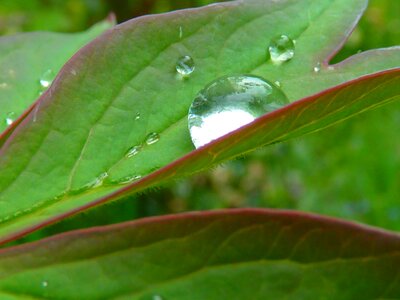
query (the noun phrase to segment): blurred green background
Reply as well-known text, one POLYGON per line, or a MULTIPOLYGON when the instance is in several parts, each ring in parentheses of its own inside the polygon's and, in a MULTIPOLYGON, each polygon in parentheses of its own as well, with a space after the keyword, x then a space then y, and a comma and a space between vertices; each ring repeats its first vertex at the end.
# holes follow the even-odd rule
MULTIPOLYGON (((393 230, 400 230, 400 139, 398 135, 400 128, 400 103, 392 103, 376 110, 364 113, 328 129, 287 142, 260 149, 252 154, 227 163, 208 172, 172 183, 165 187, 153 190, 94 209, 32 234, 19 242, 35 239, 62 231, 85 227, 119 222, 147 216, 195 210, 242 207, 260 207, 296 209, 349 219, 393 230)), ((45 30, 67 32, 80 31, 103 19, 112 11, 116 14, 118 22, 148 13, 159 13, 181 8, 205 5, 217 1, 205 0, 185 0, 179 1, 163 0, 0 0, 0 34, 5 35, 24 31, 45 30)), ((386 47, 400 44, 400 1, 388 0, 372 0, 366 13, 341 52, 333 59, 336 63, 357 52, 375 48, 386 47)))

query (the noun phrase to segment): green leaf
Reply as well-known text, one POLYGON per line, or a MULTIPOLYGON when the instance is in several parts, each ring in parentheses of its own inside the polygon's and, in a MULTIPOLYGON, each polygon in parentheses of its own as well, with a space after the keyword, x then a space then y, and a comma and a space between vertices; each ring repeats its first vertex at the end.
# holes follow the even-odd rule
POLYGON ((45 89, 40 83, 41 78, 48 73, 49 78, 55 77, 58 72, 66 61, 81 47, 114 25, 114 21, 111 19, 100 23, 94 26, 85 32, 76 34, 67 34, 44 32, 38 32, 26 33, 10 36, 0 37, 0 137, 7 126, 7 118, 9 118, 8 122, 15 121, 24 112, 30 107, 28 111, 33 109, 32 104, 40 95, 45 89))
POLYGON ((107 32, 84 48, 67 63, 49 91, 40 100, 37 106, 16 129, 0 150, 0 240, 6 241, 94 205, 179 177, 188 175, 258 147, 320 129, 365 110, 399 98, 400 90, 399 47, 371 51, 359 54, 332 67, 327 63, 352 29, 366 4, 365 0, 281 1, 250 0, 230 2, 201 8, 139 18, 120 25, 107 32), (197 92, 219 75, 252 73, 273 81, 278 80, 291 101, 299 100, 284 108, 267 115, 195 152, 187 128, 187 111, 197 92), (271 38, 283 33, 297 40, 296 53, 292 60, 279 66, 273 64, 267 59, 266 50, 271 38), (196 63, 196 70, 188 80, 176 79, 175 64, 181 55, 191 55, 196 63), (140 153, 129 159, 124 156, 131 147, 141 144, 152 131, 160 134, 160 140, 154 144, 144 146, 140 153), (129 178, 151 174, 136 183, 112 184, 129 178), (316 74, 313 69, 320 61, 322 70, 316 74), (103 182, 105 173, 109 177, 103 182))
POLYGON ((286 211, 256 210, 249 209, 187 214, 148 219, 112 226, 72 232, 37 242, 3 250, 0 254, 0 298, 5 299, 83 299, 287 299, 400 299, 400 236, 395 234, 333 219, 286 211))

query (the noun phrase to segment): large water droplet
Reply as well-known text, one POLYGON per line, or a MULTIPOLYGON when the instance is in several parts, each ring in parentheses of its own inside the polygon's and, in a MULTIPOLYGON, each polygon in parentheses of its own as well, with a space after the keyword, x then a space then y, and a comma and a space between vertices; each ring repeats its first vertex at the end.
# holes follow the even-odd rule
POLYGON ((145 140, 145 142, 148 146, 149 145, 153 144, 159 141, 160 137, 158 133, 153 133, 155 132, 148 134, 145 140))
POLYGON ((272 83, 260 77, 245 75, 240 76, 228 76, 217 79, 204 88, 196 97, 189 110, 188 120, 189 128, 192 140, 196 148, 198 148, 222 136, 251 122, 258 117, 275 110, 289 103, 288 99, 282 91, 272 83))
POLYGON ((192 58, 192 57, 185 55, 187 56, 180 57, 177 62, 176 65, 176 70, 181 76, 186 77, 193 73, 195 69, 195 64, 193 59, 192 58))
POLYGON ((41 86, 43 89, 47 89, 51 84, 55 76, 54 72, 53 71, 49 69, 41 76, 39 81, 41 86))
POLYGON ((16 118, 16 113, 14 112, 10 112, 8 113, 7 113, 5 121, 7 126, 11 125, 15 120, 16 118))
POLYGON ((131 157, 132 157, 136 155, 142 150, 143 146, 142 145, 138 145, 136 146, 135 146, 129 149, 127 153, 126 152, 126 157, 130 158, 131 157))
POLYGON ((295 45, 292 39, 285 35, 281 35, 272 39, 268 49, 269 51, 270 57, 273 63, 276 64, 280 64, 289 60, 292 59, 295 53, 295 45))

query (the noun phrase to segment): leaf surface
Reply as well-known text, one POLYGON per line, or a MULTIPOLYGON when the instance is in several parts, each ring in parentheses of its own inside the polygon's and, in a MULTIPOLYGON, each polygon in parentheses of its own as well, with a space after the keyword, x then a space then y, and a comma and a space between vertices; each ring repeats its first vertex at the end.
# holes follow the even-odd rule
POLYGON ((295 299, 400 299, 400 239, 399 235, 332 219, 294 212, 249 209, 187 214, 145 219, 134 222, 67 233, 34 243, 0 251, 0 295, 2 299, 99 299, 295 299))
POLYGON ((337 65, 328 65, 329 60, 339 48, 354 26, 366 4, 364 0, 282 1, 249 0, 224 3, 196 9, 138 18, 115 27, 79 51, 63 68, 48 92, 41 97, 36 110, 30 113, 5 142, 0 151, 0 240, 8 240, 86 208, 160 183, 166 180, 188 175, 256 148, 320 129, 358 113, 399 98, 400 90, 399 47, 371 51, 359 54, 337 65), (214 79, 226 74, 257 74, 272 81, 279 80, 292 104, 260 118, 254 122, 194 152, 187 127, 187 111, 197 92, 214 79), (265 52, 272 37, 283 33, 296 40, 296 54, 292 60, 279 66, 271 63, 265 52), (196 70, 188 80, 177 80, 175 68, 176 60, 183 55, 191 55, 196 63, 196 70), (130 158, 125 155, 132 146, 142 145, 150 133, 158 133, 161 140, 151 145, 145 145, 140 153, 130 158), (321 69, 319 73, 312 70, 319 62, 321 69), (144 179, 135 182, 127 180, 140 177, 144 179))
POLYGON ((40 84, 41 79, 47 82, 54 78, 63 65, 77 50, 114 25, 114 20, 110 19, 95 25, 85 32, 73 34, 66 34, 46 32, 38 32, 24 33, 0 38, 0 135, 5 134, 5 130, 8 126, 7 122, 15 122, 17 118, 23 114, 45 90, 45 87, 40 84))

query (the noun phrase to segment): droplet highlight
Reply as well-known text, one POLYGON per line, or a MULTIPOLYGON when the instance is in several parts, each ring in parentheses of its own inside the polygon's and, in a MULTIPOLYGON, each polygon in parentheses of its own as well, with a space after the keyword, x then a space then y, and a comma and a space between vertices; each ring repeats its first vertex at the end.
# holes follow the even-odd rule
POLYGON ((321 64, 319 61, 313 69, 314 73, 319 73, 321 70, 321 64))
POLYGON ((42 287, 44 288, 48 287, 48 281, 42 281, 41 284, 42 287))
POLYGON ((47 89, 51 84, 55 76, 54 72, 53 71, 49 69, 41 76, 39 81, 42 88, 43 89, 47 89))
POLYGON ((14 112, 10 112, 8 113, 7 114, 5 120, 6 125, 9 126, 15 121, 16 117, 16 113, 14 112))
POLYGON ((292 39, 285 35, 281 35, 272 39, 268 48, 270 57, 272 62, 275 64, 280 64, 284 62, 288 61, 294 57, 295 51, 295 44, 292 39))
POLYGON ((194 61, 192 57, 185 55, 187 56, 180 57, 177 62, 176 65, 176 70, 180 76, 187 77, 189 76, 193 73, 195 69, 195 65, 194 61))
POLYGON ((141 115, 139 112, 135 114, 135 118, 134 118, 136 121, 140 119, 141 115))
POLYGON ((226 76, 218 79, 212 82, 199 92, 189 109, 188 120, 189 129, 193 143, 198 148, 212 141, 253 121, 257 118, 269 112, 276 110, 289 103, 289 101, 281 89, 274 84, 260 77, 248 75, 242 75, 240 76, 226 76))
POLYGON ((126 152, 126 157, 129 158, 134 156, 141 152, 141 151, 143 148, 143 146, 141 145, 137 145, 129 149, 127 153, 126 152))
POLYGON ((160 137, 158 133, 153 133, 155 132, 148 134, 145 140, 145 142, 147 145, 151 145, 154 144, 159 141, 160 137))

